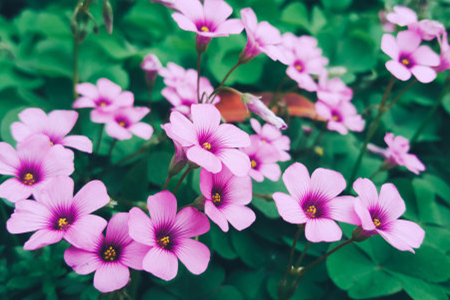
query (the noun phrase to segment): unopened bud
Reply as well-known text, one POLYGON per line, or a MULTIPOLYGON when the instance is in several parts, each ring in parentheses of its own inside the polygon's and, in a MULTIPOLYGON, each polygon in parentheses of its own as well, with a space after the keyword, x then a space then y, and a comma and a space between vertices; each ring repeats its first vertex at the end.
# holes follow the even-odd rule
POLYGON ((362 242, 368 239, 371 235, 366 233, 362 227, 360 226, 356 227, 352 233, 352 239, 356 242, 362 242))
POLYGON ((109 1, 107 0, 104 1, 103 10, 103 17, 106 29, 109 34, 112 34, 113 30, 113 12, 112 7, 109 1))

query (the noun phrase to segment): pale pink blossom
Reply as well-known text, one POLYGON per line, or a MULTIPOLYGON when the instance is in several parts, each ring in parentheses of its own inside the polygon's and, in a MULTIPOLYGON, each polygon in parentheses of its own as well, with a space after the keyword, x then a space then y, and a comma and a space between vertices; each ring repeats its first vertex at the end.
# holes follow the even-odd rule
POLYGON ((210 104, 196 104, 191 106, 191 121, 177 111, 172 112, 170 116, 171 126, 171 131, 176 141, 186 148, 186 155, 189 160, 213 173, 217 173, 221 171, 222 167, 222 163, 228 167, 232 173, 238 176, 246 176, 250 168, 250 161, 247 155, 235 148, 250 146, 250 139, 248 134, 235 126, 230 124, 220 124, 221 118, 220 113, 216 107, 210 104))
POLYGON ((405 211, 405 204, 398 191, 394 185, 389 183, 383 184, 379 196, 375 185, 368 179, 359 178, 354 182, 353 187, 359 196, 354 203, 354 208, 359 219, 358 225, 364 230, 363 235, 372 235, 379 234, 389 243, 394 247, 402 251, 409 251, 414 253, 413 248, 419 248, 423 241, 425 234, 424 230, 419 226, 413 222, 405 220, 397 220, 405 211))
POLYGON ((153 129, 148 123, 140 122, 150 111, 150 109, 146 107, 127 107, 109 113, 105 113, 94 111, 91 115, 92 119, 99 123, 106 124, 106 131, 108 135, 118 140, 125 140, 130 139, 134 135, 135 135, 145 140, 149 140, 153 133, 153 129))
POLYGON ((150 0, 151 2, 158 3, 167 7, 170 9, 176 10, 175 0, 150 0))
POLYGON ((251 94, 241 94, 241 100, 244 104, 246 106, 247 110, 257 115, 263 119, 263 120, 279 129, 286 129, 287 126, 283 119, 279 117, 261 101, 261 97, 255 96, 251 94))
POLYGON ((79 150, 84 152, 91 153, 92 151, 92 142, 86 136, 74 135, 67 136, 74 126, 78 117, 78 113, 74 111, 59 110, 51 111, 48 115, 42 110, 38 108, 28 108, 21 112, 19 115, 20 122, 14 122, 11 126, 11 131, 12 135, 17 142, 21 142, 28 137, 35 134, 43 134, 49 137, 51 145, 61 145, 79 150))
POLYGON ((408 153, 410 148, 409 140, 401 136, 394 136, 393 133, 387 133, 384 139, 388 147, 384 154, 388 164, 392 166, 398 166, 396 165, 404 166, 413 173, 418 174, 422 171, 425 171, 425 167, 422 162, 418 159, 416 155, 408 153))
POLYGON ((450 69, 450 48, 446 31, 442 34, 442 36, 438 36, 438 39, 440 47, 440 63, 438 68, 437 69, 438 73, 450 69))
POLYGON ((186 149, 177 141, 175 137, 172 133, 172 126, 169 122, 161 126, 166 133, 169 138, 172 139, 173 143, 174 143, 175 151, 174 155, 173 155, 169 165, 169 170, 168 172, 170 177, 172 177, 179 173, 186 165, 188 161, 188 160, 186 156, 186 149))
POLYGON ((177 214, 177 201, 174 195, 168 191, 163 191, 149 197, 147 202, 150 218, 140 209, 136 207, 132 208, 130 212, 129 223, 129 235, 137 242, 151 247, 143 259, 143 269, 164 280, 171 280, 178 274, 178 259, 183 263, 190 272, 197 275, 203 273, 207 268, 210 258, 210 251, 205 245, 191 238, 204 234, 210 229, 210 224, 206 216, 190 206, 182 209, 177 214))
POLYGON ((287 161, 291 159, 291 157, 288 152, 290 149, 290 141, 289 137, 283 135, 279 129, 272 125, 267 123, 262 126, 257 120, 252 118, 250 122, 253 129, 257 134, 261 142, 270 144, 274 146, 278 150, 279 156, 279 161, 287 161))
POLYGON ((365 122, 361 116, 357 114, 357 111, 354 105, 350 101, 340 100, 336 105, 332 105, 325 103, 321 101, 316 102, 315 107, 317 114, 327 120, 327 127, 329 130, 336 131, 345 136, 349 131, 361 132, 364 128, 365 122))
POLYGON ((50 140, 47 136, 39 134, 28 137, 17 145, 17 150, 5 142, 0 142, 0 174, 4 175, 13 176, 5 181, 0 185, 0 197, 7 199, 9 201, 14 202, 27 198, 45 185, 53 177, 61 175, 68 176, 74 172, 74 153, 60 145, 56 145, 52 146, 50 140))
POLYGON ((200 175, 200 188, 205 199, 204 206, 205 214, 225 232, 229 231, 229 223, 238 230, 242 230, 249 227, 256 220, 256 215, 250 208, 246 207, 252 200, 252 183, 250 177, 246 176, 242 177, 236 177, 224 166, 221 172, 214 174, 202 169, 200 175))
POLYGON ((337 77, 330 79, 328 73, 325 69, 319 76, 318 86, 317 91, 317 96, 318 100, 322 101, 331 105, 336 105, 340 100, 346 101, 350 101, 353 96, 353 92, 351 88, 347 87, 343 81, 337 77))
POLYGON ((94 287, 103 293, 108 293, 122 288, 129 282, 130 276, 129 267, 138 270, 143 270, 142 263, 145 255, 150 249, 150 247, 136 242, 129 237, 129 230, 128 225, 129 217, 129 213, 116 213, 110 220, 107 227, 105 236, 100 232, 92 241, 92 243, 80 248, 72 246, 67 249, 64 254, 64 261, 77 273, 81 275, 89 274, 95 271, 94 280, 94 287))
POLYGON ((378 13, 378 16, 384 32, 391 32, 395 31, 396 28, 394 24, 388 21, 387 16, 388 13, 384 10, 380 10, 378 13))
POLYGON ((386 17, 388 21, 394 24, 396 24, 400 26, 407 26, 411 24, 415 23, 418 21, 417 14, 412 10, 407 7, 401 6, 394 6, 394 9, 393 7, 394 12, 388 13, 386 17))
POLYGON ((159 71, 163 68, 161 63, 156 55, 152 54, 148 54, 144 59, 142 63, 141 62, 141 67, 145 72, 147 81, 150 83, 154 82, 155 79, 159 71))
POLYGON ((342 231, 335 221, 355 224, 359 222, 353 208, 354 204, 354 198, 347 196, 336 197, 346 188, 346 183, 344 177, 339 173, 331 170, 319 168, 314 171, 310 178, 308 171, 305 166, 299 163, 295 163, 288 167, 283 175, 283 180, 286 187, 290 194, 278 192, 274 193, 273 197, 279 213, 282 218, 287 222, 295 224, 306 224, 305 233, 307 240, 314 242, 332 242, 340 240, 342 236, 342 231))
POLYGON ((278 149, 272 145, 267 143, 262 142, 257 134, 250 137, 251 141, 251 145, 240 150, 249 156, 251 164, 251 168, 248 174, 253 179, 258 182, 262 182, 266 178, 272 181, 278 181, 281 175, 281 171, 280 167, 277 163, 280 159, 280 155, 278 149))
POLYGON ((436 38, 445 32, 445 27, 439 22, 432 20, 425 19, 420 21, 419 22, 408 25, 408 30, 411 31, 416 32, 423 40, 430 41, 436 38))
POLYGON ((403 81, 410 79, 413 74, 417 80, 423 83, 428 83, 432 81, 436 78, 436 71, 432 67, 438 66, 440 62, 439 56, 435 53, 427 46, 420 46, 421 38, 417 33, 410 31, 403 31, 398 33, 397 38, 389 34, 384 34, 382 39, 381 46, 382 51, 393 59, 387 62, 386 63, 386 68, 397 78, 403 81))
POLYGON ((259 53, 263 52, 273 60, 276 61, 283 55, 278 46, 281 42, 281 36, 279 30, 265 21, 259 23, 254 12, 251 8, 246 8, 241 10, 241 16, 247 35, 248 42, 244 50, 244 56, 240 59, 246 62, 257 56, 259 53))
POLYGON ((6 225, 9 232, 14 234, 30 232, 36 231, 24 245, 24 249, 29 250, 33 250, 51 244, 57 243, 63 238, 71 244, 77 247, 82 248, 93 243, 106 226, 107 222, 103 218, 90 214, 106 205, 110 200, 105 186, 101 181, 95 180, 88 183, 74 196, 74 182, 70 177, 62 176, 58 176, 49 181, 45 187, 34 193, 35 200, 21 200, 16 203, 14 212, 11 216, 6 225))

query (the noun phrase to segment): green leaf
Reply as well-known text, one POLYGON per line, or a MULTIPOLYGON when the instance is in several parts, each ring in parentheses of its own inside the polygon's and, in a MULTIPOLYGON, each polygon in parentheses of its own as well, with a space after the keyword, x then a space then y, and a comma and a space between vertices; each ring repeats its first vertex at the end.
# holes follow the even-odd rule
POLYGON ((432 189, 435 193, 449 204, 450 204, 450 186, 443 180, 439 177, 428 173, 423 175, 423 180, 429 182, 432 187, 432 189))
POLYGON ((423 222, 435 224, 442 224, 440 211, 436 201, 435 194, 435 187, 429 182, 419 178, 415 178, 413 181, 413 187, 415 191, 416 197, 417 206, 418 206, 420 220, 423 222))
POLYGON ((136 164, 131 169, 125 176, 122 181, 122 195, 127 199, 131 200, 135 200, 146 201, 148 194, 148 173, 147 161, 148 159, 144 158, 136 164))
POLYGON ((442 287, 427 282, 404 274, 395 274, 395 277, 399 279, 402 283, 403 287, 408 295, 415 300, 447 300, 448 298, 445 293, 442 287))
POLYGON ((230 260, 233 259, 237 258, 237 254, 232 245, 231 240, 230 234, 226 233, 225 233, 216 225, 212 223, 211 222, 211 227, 209 233, 211 237, 214 250, 217 252, 223 257, 230 260))
POLYGON ((156 299, 173 300, 177 300, 182 299, 171 294, 167 291, 161 288, 157 287, 152 287, 148 289, 142 297, 141 300, 152 300, 156 299))
POLYGON ((306 7, 303 3, 297 2, 293 2, 286 6, 281 15, 281 20, 286 23, 296 26, 302 27, 306 29, 307 28, 309 27, 308 12, 306 7))
POLYGON ((310 29, 311 33, 316 34, 327 24, 327 19, 325 15, 321 9, 317 6, 314 6, 312 11, 312 15, 311 22, 309 29, 310 29))
POLYGON ((229 285, 225 285, 220 287, 215 291, 210 294, 205 298, 203 299, 214 300, 243 300, 245 299, 243 295, 239 292, 239 290, 232 286, 229 285))
POLYGON ((231 238, 234 248, 238 254, 240 258, 245 263, 249 266, 254 268, 258 268, 262 267, 270 262, 271 257, 270 245, 267 241, 252 234, 247 230, 239 232, 235 230, 231 230, 231 238))
POLYGON ((324 9, 335 11, 343 11, 345 10, 352 4, 353 0, 342 0, 338 1, 332 0, 321 0, 322 5, 326 8, 324 9))
POLYGON ((263 289, 265 277, 267 277, 263 271, 251 271, 237 270, 229 275, 228 279, 229 283, 236 287, 245 297, 245 299, 253 300, 262 299, 260 294, 263 289))

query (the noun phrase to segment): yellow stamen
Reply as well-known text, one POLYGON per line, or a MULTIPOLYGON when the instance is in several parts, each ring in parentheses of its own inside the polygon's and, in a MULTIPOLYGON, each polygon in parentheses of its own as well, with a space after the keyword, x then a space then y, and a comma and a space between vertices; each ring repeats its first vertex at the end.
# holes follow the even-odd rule
POLYGON ((54 142, 50 141, 50 145, 53 146, 54 146, 54 142))
POLYGON ((207 150, 211 150, 211 144, 207 142, 206 142, 204 143, 203 144, 203 148, 207 150))
POLYGON ((323 156, 324 152, 323 148, 319 146, 316 146, 314 149, 314 151, 317 155, 322 156, 323 156))
POLYGON ((317 211, 315 206, 313 204, 311 207, 310 205, 306 211, 306 215, 310 218, 315 218, 316 211, 317 211))
POLYGON ((221 201, 221 197, 219 193, 214 193, 216 194, 212 195, 212 199, 213 203, 220 203, 221 201))
POLYGON ((126 127, 126 126, 125 122, 120 121, 119 124, 121 127, 126 127))
POLYGON ((200 30, 204 32, 209 32, 210 31, 208 27, 204 26, 202 26, 200 30))
POLYGON ((260 140, 264 143, 267 143, 267 140, 264 139, 260 140))
POLYGON ((381 221, 380 223, 379 219, 375 219, 377 218, 373 219, 373 222, 376 227, 379 227, 381 225, 381 221))
POLYGON ((408 59, 405 58, 400 61, 406 66, 409 66, 410 62, 408 59))
POLYGON ((103 107, 107 105, 106 102, 102 101, 99 103, 100 108, 101 107, 103 107))
POLYGON ((302 69, 302 66, 300 65, 296 65, 295 68, 299 71, 303 70, 302 69))
POLYGON ((66 218, 60 218, 58 221, 59 230, 67 230, 70 225, 67 220, 66 218))
POLYGON ((162 238, 163 239, 158 240, 158 243, 162 248, 166 248, 169 243, 170 243, 170 239, 169 236, 166 236, 162 238))
POLYGON ((255 160, 251 160, 251 168, 255 169, 257 166, 257 162, 255 160))
POLYGON ((335 121, 338 121, 339 119, 339 117, 335 115, 331 118, 335 121))
POLYGON ((26 173, 23 179, 23 183, 27 185, 32 185, 36 182, 35 181, 34 177, 32 173, 26 173))
POLYGON ((104 260, 114 261, 116 259, 116 255, 117 255, 115 250, 111 245, 104 253, 104 260))

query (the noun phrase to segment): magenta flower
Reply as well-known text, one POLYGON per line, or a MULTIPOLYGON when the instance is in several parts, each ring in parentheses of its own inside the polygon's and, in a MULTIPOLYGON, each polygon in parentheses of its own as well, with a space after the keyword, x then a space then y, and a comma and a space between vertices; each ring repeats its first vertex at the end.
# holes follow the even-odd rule
POLYGON ((134 104, 134 97, 132 93, 128 91, 122 91, 121 87, 105 78, 102 78, 97 81, 97 86, 90 83, 85 83, 77 84, 76 91, 82 96, 76 100, 73 105, 74 108, 96 108, 92 111, 96 111, 104 113, 115 111, 119 108, 130 107, 134 104))
POLYGON ((73 197, 74 183, 70 177, 63 176, 59 176, 49 181, 45 188, 41 189, 34 193, 35 200, 21 200, 16 203, 15 210, 11 217, 7 222, 7 228, 9 232, 15 234, 36 231, 24 245, 24 249, 29 250, 33 250, 51 244, 57 243, 63 238, 76 247, 82 248, 93 243, 106 226, 107 222, 102 218, 91 213, 106 205, 110 200, 104 184, 100 181, 95 180, 88 183, 73 197))
POLYGON ((445 32, 445 27, 439 22, 432 20, 425 19, 415 23, 411 24, 408 26, 408 30, 411 31, 415 32, 420 35, 421 39, 428 41, 430 41, 436 38, 445 32))
POLYGON ((317 91, 317 96, 318 100, 322 101, 331 105, 336 105, 340 101, 350 101, 353 96, 353 92, 351 88, 347 87, 341 79, 336 77, 329 80, 328 72, 325 69, 319 76, 318 86, 317 91))
POLYGON ((131 237, 137 242, 152 247, 146 254, 143 261, 143 269, 164 280, 171 280, 177 275, 178 269, 178 258, 183 263, 190 272, 197 275, 203 273, 207 268, 210 258, 210 250, 203 244, 190 238, 206 233, 210 227, 207 217, 192 207, 181 209, 177 214, 177 201, 174 195, 168 191, 162 191, 148 198, 147 203, 151 219, 140 209, 136 207, 132 208, 130 212, 129 225, 129 232, 131 237))
POLYGON ((240 60, 247 62, 258 55, 259 53, 263 52, 273 60, 275 61, 279 59, 283 54, 276 45, 281 44, 281 36, 279 30, 265 21, 258 23, 257 18, 254 12, 251 8, 246 8, 241 10, 241 16, 247 35, 248 41, 244 51, 245 51, 244 57, 240 60))
POLYGON ((91 115, 92 120, 98 123, 106 124, 106 131, 108 135, 118 140, 126 140, 131 138, 133 134, 145 140, 149 140, 153 133, 153 129, 148 123, 140 122, 150 111, 150 109, 146 107, 128 107, 126 108, 122 108, 110 113, 104 113, 97 111, 93 111, 91 115))
MULTIPOLYGON (((243 25, 240 19, 227 19, 232 13, 232 9, 224 0, 205 0, 203 5, 199 0, 175 0, 175 6, 180 13, 175 13, 171 15, 181 29, 197 33, 197 48, 208 44, 212 37, 229 36, 229 34, 239 34, 243 29, 243 25)), ((205 48, 201 52, 207 49, 205 48)))
POLYGON ((422 244, 425 234, 424 230, 419 226, 411 221, 397 220, 405 211, 405 204, 394 184, 383 184, 379 196, 375 185, 368 179, 359 178, 354 182, 353 187, 359 196, 354 203, 354 208, 359 219, 359 223, 364 230, 363 235, 369 235, 379 234, 389 243, 394 247, 402 251, 409 251, 414 253, 413 248, 418 248, 422 244))
POLYGON ((251 202, 252 198, 252 183, 250 177, 246 176, 242 177, 236 177, 224 166, 221 172, 214 174, 202 169, 200 175, 200 187, 205 200, 204 207, 206 215, 226 233, 229 229, 228 222, 239 231, 249 227, 255 221, 256 217, 255 213, 249 208, 245 206, 251 202))
POLYGON ((161 4, 167 7, 168 8, 176 10, 175 0, 149 0, 152 2, 161 4))
POLYGON ((18 115, 21 122, 14 122, 11 126, 11 132, 15 140, 19 142, 34 134, 43 134, 49 137, 51 145, 61 145, 74 148, 83 152, 92 153, 92 142, 86 136, 75 135, 67 136, 74 126, 78 117, 78 113, 74 111, 56 110, 51 112, 47 115, 44 111, 38 108, 30 108, 23 111, 18 115))
POLYGON ((170 162, 169 167, 169 176, 172 177, 179 173, 184 168, 188 161, 187 157, 186 156, 186 149, 182 147, 180 143, 176 141, 175 137, 172 133, 172 125, 169 123, 162 125, 161 126, 166 133, 169 138, 173 141, 175 149, 175 152, 170 162))
POLYGON ((417 14, 412 10, 407 7, 399 6, 394 6, 393 8, 394 12, 387 14, 386 19, 390 22, 394 24, 396 24, 400 26, 407 26, 411 24, 415 23, 418 21, 417 16, 417 14))
POLYGON ((175 111, 171 113, 170 120, 172 125, 171 130, 176 141, 180 143, 183 147, 187 147, 186 154, 187 158, 192 162, 200 166, 213 173, 217 173, 221 171, 223 162, 235 176, 246 176, 250 168, 250 161, 247 155, 234 148, 241 147, 245 147, 250 145, 250 139, 248 134, 235 126, 230 124, 220 124, 221 118, 220 113, 216 107, 210 104, 196 104, 191 106, 192 118, 192 122, 180 113, 175 111))
POLYGON ((150 247, 140 244, 130 238, 128 225, 129 217, 129 213, 116 213, 109 221, 106 231, 106 238, 101 232, 93 239, 91 244, 83 248, 70 247, 65 251, 64 258, 65 262, 77 273, 83 275, 89 274, 95 271, 94 280, 94 287, 103 293, 107 293, 122 288, 128 283, 130 276, 129 267, 138 270, 143 270, 142 263, 145 255, 150 249, 150 247))
POLYGON ((144 59, 142 63, 141 62, 141 67, 145 72, 147 81, 151 83, 154 82, 155 79, 158 73, 162 68, 162 65, 157 56, 153 54, 148 54, 144 59))
POLYGON ((291 159, 291 157, 287 151, 291 150, 290 149, 290 141, 289 137, 282 135, 279 129, 274 126, 270 124, 265 124, 261 127, 260 123, 255 119, 251 118, 250 122, 253 129, 257 134, 257 135, 263 143, 267 143, 274 146, 278 150, 279 156, 279 161, 287 161, 291 159))
POLYGON ((425 167, 416 155, 408 153, 410 147, 408 139, 401 136, 394 137, 393 133, 387 133, 384 139, 388 147, 385 154, 387 161, 392 167, 397 165, 404 166, 413 173, 418 174, 422 171, 425 171, 425 167))
POLYGON ((248 174, 253 179, 258 182, 262 182, 266 178, 272 181, 278 181, 281 175, 281 170, 277 162, 280 158, 279 150, 270 144, 262 142, 258 135, 254 135, 250 136, 251 141, 251 145, 247 147, 241 149, 241 151, 247 154, 250 159, 251 164, 251 168, 248 174))
POLYGON ((443 31, 445 32, 441 35, 443 36, 438 36, 438 39, 440 47, 440 63, 438 68, 437 69, 438 72, 441 72, 450 69, 450 48, 447 36, 447 32, 443 31))
POLYGON ((365 122, 359 114, 358 116, 356 109, 352 103, 348 101, 342 100, 336 104, 338 105, 330 105, 325 103, 321 101, 316 102, 315 107, 317 114, 322 117, 328 120, 327 127, 329 130, 336 131, 343 135, 347 134, 350 129, 350 131, 361 132, 364 128, 365 122))
POLYGON ((283 129, 283 130, 287 128, 287 126, 283 119, 279 117, 261 101, 261 97, 258 97, 251 94, 241 94, 241 100, 244 104, 246 106, 247 110, 257 115, 263 119, 263 120, 279 129, 283 129))
POLYGON ((393 59, 387 62, 386 63, 386 68, 397 78, 403 81, 410 79, 412 74, 422 83, 428 83, 432 81, 436 78, 436 71, 431 68, 439 65, 440 61, 439 56, 435 53, 427 46, 419 46, 421 42, 421 38, 417 33, 410 31, 403 31, 398 33, 397 38, 389 34, 384 34, 382 38, 381 47, 382 51, 393 59))
POLYGON ((288 167, 283 175, 283 181, 290 195, 279 192, 274 193, 273 197, 279 213, 282 218, 287 222, 295 224, 306 224, 305 231, 306 238, 312 242, 331 242, 340 240, 343 233, 335 221, 343 222, 353 224, 357 224, 359 221, 353 209, 354 201, 354 197, 346 196, 337 197, 345 188, 346 184, 345 180, 341 174, 332 170, 324 169, 320 168, 315 170, 310 178, 308 171, 305 166, 299 163, 295 163, 288 167))
POLYGON ((50 178, 60 175, 68 176, 74 172, 74 153, 60 145, 51 146, 50 139, 44 135, 34 135, 27 138, 17 145, 17 151, 11 146, 4 142, 0 142, 0 174, 14 176, 13 178, 8 179, 0 185, 0 197, 4 198, 12 202, 28 198, 32 194, 34 195, 37 190, 47 183, 50 178))

